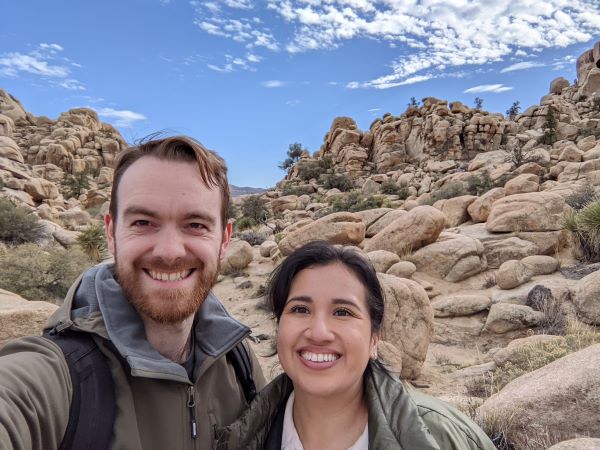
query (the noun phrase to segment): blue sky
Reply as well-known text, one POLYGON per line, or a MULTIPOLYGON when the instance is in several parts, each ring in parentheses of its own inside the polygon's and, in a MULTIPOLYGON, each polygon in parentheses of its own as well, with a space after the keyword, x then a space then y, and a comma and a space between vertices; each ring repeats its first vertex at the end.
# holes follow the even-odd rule
POLYGON ((0 87, 17 97, 29 112, 54 118, 71 107, 88 106, 98 111, 102 120, 116 125, 128 142, 158 130, 191 135, 222 155, 230 167, 230 181, 237 186, 271 187, 285 175, 276 165, 284 159, 289 143, 300 142, 312 152, 317 151, 334 117, 343 115, 353 117, 363 131, 386 111, 399 116, 412 96, 418 99, 428 96, 461 101, 471 106, 476 96, 484 99, 483 109, 502 113, 517 99, 525 110, 548 92, 550 80, 562 75, 570 81, 576 78, 575 59, 600 39, 600 0, 450 0, 105 0, 101 3, 77 0, 0 0, 3 21, 0 30, 0 87))

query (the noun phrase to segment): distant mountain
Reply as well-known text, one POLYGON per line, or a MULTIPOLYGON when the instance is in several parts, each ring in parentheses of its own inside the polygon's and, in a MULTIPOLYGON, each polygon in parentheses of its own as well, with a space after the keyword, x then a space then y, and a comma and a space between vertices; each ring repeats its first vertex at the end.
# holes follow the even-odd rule
POLYGON ((266 191, 267 189, 262 188, 246 187, 239 187, 234 185, 230 185, 231 193, 232 197, 238 197, 244 195, 254 194, 258 194, 266 191))

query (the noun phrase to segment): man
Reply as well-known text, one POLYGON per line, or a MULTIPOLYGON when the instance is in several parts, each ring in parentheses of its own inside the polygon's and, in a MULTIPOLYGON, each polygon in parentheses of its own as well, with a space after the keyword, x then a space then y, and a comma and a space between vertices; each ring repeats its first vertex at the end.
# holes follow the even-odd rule
MULTIPOLYGON (((112 449, 203 449, 212 447, 215 426, 232 422, 246 405, 243 388, 232 364, 225 355, 249 335, 249 329, 231 318, 210 290, 215 282, 231 236, 231 225, 227 220, 229 191, 224 160, 187 137, 171 137, 146 142, 122 152, 116 160, 110 207, 105 219, 106 240, 116 263, 97 266, 86 272, 70 290, 62 307, 51 317, 48 326, 52 334, 89 334, 108 363, 114 384, 116 411, 110 444, 112 449)), ((69 419, 74 387, 63 351, 52 340, 41 337, 27 337, 8 344, 0 351, 0 449, 55 449, 61 445, 69 419)), ((255 357, 250 351, 255 385, 260 389, 265 382, 255 357)))

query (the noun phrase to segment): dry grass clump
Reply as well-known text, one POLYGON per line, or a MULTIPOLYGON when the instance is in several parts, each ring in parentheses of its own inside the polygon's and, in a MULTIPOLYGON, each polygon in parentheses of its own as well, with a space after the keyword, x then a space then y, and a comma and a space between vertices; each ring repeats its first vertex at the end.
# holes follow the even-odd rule
POLYGON ((512 359, 499 366, 496 370, 470 380, 465 385, 468 394, 476 397, 487 398, 497 393, 510 382, 519 377, 545 366, 558 359, 592 345, 600 342, 600 333, 578 322, 571 321, 566 324, 564 339, 548 342, 541 342, 516 349, 512 359))
POLYGON ((580 253, 580 259, 589 262, 596 262, 600 261, 600 200, 596 199, 586 204, 582 209, 570 212, 565 216, 563 227, 570 232, 574 242, 580 253))

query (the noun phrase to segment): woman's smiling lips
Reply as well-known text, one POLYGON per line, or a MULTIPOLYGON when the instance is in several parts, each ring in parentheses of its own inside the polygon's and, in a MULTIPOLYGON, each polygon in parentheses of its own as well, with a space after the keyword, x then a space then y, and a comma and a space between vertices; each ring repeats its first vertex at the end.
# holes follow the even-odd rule
POLYGON ((313 348, 309 349, 300 349, 297 353, 301 362, 307 367, 313 369, 326 369, 334 366, 341 357, 340 353, 327 349, 318 349, 313 348))

